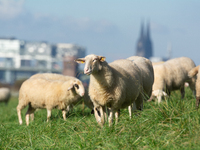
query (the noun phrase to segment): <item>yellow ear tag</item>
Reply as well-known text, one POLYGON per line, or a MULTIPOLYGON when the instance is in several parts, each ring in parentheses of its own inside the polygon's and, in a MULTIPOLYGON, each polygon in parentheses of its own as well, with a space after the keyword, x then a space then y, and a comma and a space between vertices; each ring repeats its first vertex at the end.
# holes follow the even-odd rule
POLYGON ((81 61, 81 63, 85 63, 85 61, 81 61))
POLYGON ((105 57, 101 57, 100 61, 103 62, 105 61, 105 57))

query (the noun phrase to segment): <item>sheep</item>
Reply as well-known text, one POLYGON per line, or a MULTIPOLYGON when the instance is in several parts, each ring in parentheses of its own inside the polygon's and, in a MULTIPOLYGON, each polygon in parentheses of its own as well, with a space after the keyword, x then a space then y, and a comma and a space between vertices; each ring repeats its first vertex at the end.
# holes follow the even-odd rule
POLYGON ((65 76, 60 74, 52 73, 37 73, 39 74, 35 74, 30 77, 30 79, 37 78, 42 78, 50 80, 57 80, 66 81, 76 79, 78 79, 72 76, 65 76))
POLYGON ((188 77, 188 73, 191 69, 195 67, 195 64, 190 58, 186 57, 178 57, 180 58, 175 58, 167 61, 161 64, 153 66, 154 70, 154 79, 153 90, 151 98, 147 101, 150 101, 156 97, 157 97, 159 104, 161 101, 162 97, 169 96, 170 96, 171 91, 177 90, 180 89, 181 93, 181 97, 184 98, 185 93, 184 86, 185 82, 188 82, 191 89, 195 94, 195 78, 190 78, 188 77))
MULTIPOLYGON (((152 62, 152 64, 153 66, 158 65, 164 63, 164 61, 160 61, 158 62, 152 62)), ((168 95, 164 92, 158 91, 156 93, 162 92, 160 93, 162 93, 164 97, 168 95)), ((184 86, 187 87, 189 87, 189 83, 185 82, 184 86)))
POLYGON ((51 112, 53 108, 57 108, 61 110, 63 115, 63 119, 66 120, 66 110, 67 106, 72 105, 72 104, 77 102, 77 98, 78 99, 84 95, 85 91, 81 81, 77 80, 71 80, 63 82, 64 81, 54 80, 54 81, 41 78, 34 78, 32 79, 28 79, 24 81, 19 91, 19 99, 18 97, 19 102, 17 108, 17 112, 20 126, 22 124, 21 111, 24 108, 28 105, 29 105, 28 109, 26 113, 26 124, 29 125, 29 115, 33 116, 34 111, 38 108, 46 108, 47 110, 47 122, 48 122, 51 116, 51 112))
POLYGON ((196 82, 196 109, 200 108, 199 107, 200 97, 200 72, 199 74, 200 70, 200 65, 196 67, 189 71, 188 76, 192 78, 196 76, 197 77, 196 82))
MULTIPOLYGON (((154 81, 154 73, 152 63, 150 60, 144 57, 136 56, 132 56, 126 59, 133 61, 140 69, 142 77, 143 93, 141 93, 145 100, 148 100, 151 96, 152 92, 152 88, 154 81)), ((140 101, 137 101, 136 102, 136 109, 140 103, 140 101), (139 103, 139 104, 137 104, 137 102, 139 103)), ((131 118, 131 107, 127 108, 129 109, 129 114, 131 118)))
POLYGON ((1 89, 0 87, 0 102, 5 102, 6 106, 8 104, 11 94, 10 89, 6 87, 2 87, 1 89))
POLYGON ((154 65, 158 65, 164 63, 164 61, 160 61, 156 62, 152 62, 153 67, 154 65))
MULTIPOLYGON (((117 60, 109 64, 105 61, 105 57, 92 54, 87 56, 84 58, 79 58, 75 60, 78 63, 85 63, 84 74, 90 75, 89 92, 90 99, 92 100, 94 107, 94 111, 95 117, 99 125, 103 127, 104 123, 105 123, 104 119, 104 115, 106 115, 106 107, 108 108, 109 116, 108 115, 109 126, 113 125, 112 124, 113 118, 113 114, 119 110, 127 107, 133 103, 137 99, 142 99, 140 94, 142 91, 142 86, 140 70, 137 65, 133 62, 129 60, 125 59, 117 60)), ((116 118, 116 123, 118 122, 118 118, 116 118)))
MULTIPOLYGON (((52 73, 38 73, 40 74, 35 74, 30 77, 30 79, 37 78, 42 78, 50 80, 58 80, 63 81, 74 80, 78 80, 78 79, 72 76, 65 76, 60 74, 52 73)), ((89 108, 92 110, 93 108, 93 104, 88 95, 88 91, 85 91, 84 98, 83 97, 84 101, 84 104, 89 108)), ((67 107, 67 112, 68 112, 73 109, 73 105, 76 105, 76 103, 75 103, 72 105, 67 107)), ((77 103, 80 103, 79 99, 78 101, 77 99, 77 103)), ((79 98, 82 99, 82 97, 79 98)))
POLYGON ((154 73, 152 63, 149 59, 143 57, 137 56, 132 56, 126 59, 133 61, 140 69, 142 75, 142 79, 144 92, 145 95, 143 96, 146 96, 146 99, 150 97, 152 93, 152 88, 154 81, 154 73))

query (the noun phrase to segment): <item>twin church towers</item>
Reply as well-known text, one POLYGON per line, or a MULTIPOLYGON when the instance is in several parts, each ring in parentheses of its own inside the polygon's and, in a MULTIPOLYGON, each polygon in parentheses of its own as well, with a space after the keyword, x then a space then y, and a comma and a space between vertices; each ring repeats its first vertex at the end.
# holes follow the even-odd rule
POLYGON ((148 58, 153 57, 153 52, 152 43, 150 35, 150 25, 148 21, 146 28, 145 26, 144 28, 144 24, 142 21, 141 27, 140 36, 137 42, 136 49, 136 54, 134 55, 139 56, 140 56, 150 59, 148 58), (147 30, 144 30, 145 29, 147 30))

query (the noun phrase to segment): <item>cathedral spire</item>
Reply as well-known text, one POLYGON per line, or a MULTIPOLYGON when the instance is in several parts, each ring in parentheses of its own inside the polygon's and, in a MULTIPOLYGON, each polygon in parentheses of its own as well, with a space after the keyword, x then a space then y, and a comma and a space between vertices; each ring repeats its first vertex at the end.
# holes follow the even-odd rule
POLYGON ((148 58, 148 59, 153 56, 152 44, 150 34, 150 22, 148 21, 146 30, 146 34, 144 31, 144 22, 142 21, 141 25, 140 36, 138 42, 137 40, 136 55, 138 56, 142 56, 148 58))
POLYGON ((150 24, 148 20, 147 27, 146 38, 150 39, 150 24))
POLYGON ((140 38, 144 38, 144 22, 142 20, 141 25, 140 38))

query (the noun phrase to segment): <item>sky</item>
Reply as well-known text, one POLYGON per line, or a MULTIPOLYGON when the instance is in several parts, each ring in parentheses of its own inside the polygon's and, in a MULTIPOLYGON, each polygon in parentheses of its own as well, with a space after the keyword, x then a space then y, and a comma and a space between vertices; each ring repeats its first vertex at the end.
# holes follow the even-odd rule
POLYGON ((171 57, 173 58, 185 56, 190 58, 195 61, 196 66, 200 64, 199 54, 200 48, 200 0, 117 0, 37 0, 0 0, 0 37, 14 37, 18 39, 29 41, 46 41, 53 44, 60 43, 70 43, 85 47, 87 51, 86 54, 93 54, 105 56, 107 61, 111 62, 117 59, 126 58, 135 55, 137 41, 139 37, 141 24, 143 22, 145 27, 149 21, 150 25, 150 34, 153 46, 153 52, 155 57, 166 57, 168 54, 167 50, 170 44, 171 46, 171 57))

